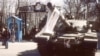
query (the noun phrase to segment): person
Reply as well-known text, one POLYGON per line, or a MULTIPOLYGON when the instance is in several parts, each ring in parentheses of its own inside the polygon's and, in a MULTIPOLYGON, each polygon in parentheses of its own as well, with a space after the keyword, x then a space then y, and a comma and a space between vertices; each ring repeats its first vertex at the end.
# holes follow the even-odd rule
POLYGON ((25 35, 25 39, 27 40, 31 40, 30 34, 28 30, 25 35))
POLYGON ((36 32, 36 27, 32 27, 31 32, 30 30, 30 35, 33 36, 35 36, 36 32))
POLYGON ((14 42, 15 42, 15 37, 16 39, 15 34, 15 30, 14 27, 11 31, 11 41, 14 42))
POLYGON ((5 29, 3 32, 3 36, 2 34, 3 38, 3 42, 5 46, 6 49, 8 49, 8 41, 10 37, 10 33, 7 28, 3 28, 5 29))
POLYGON ((47 21, 48 21, 54 9, 54 8, 51 2, 48 2, 47 5, 48 14, 47 15, 47 21))
POLYGON ((38 28, 37 29, 35 25, 34 27, 32 27, 30 34, 30 35, 34 42, 35 42, 35 36, 40 30, 38 28))

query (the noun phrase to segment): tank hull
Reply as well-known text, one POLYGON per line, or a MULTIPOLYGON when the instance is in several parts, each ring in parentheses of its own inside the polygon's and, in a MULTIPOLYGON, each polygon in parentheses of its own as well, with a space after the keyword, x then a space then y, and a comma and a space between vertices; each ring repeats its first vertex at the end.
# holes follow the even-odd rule
MULTIPOLYGON (((41 55, 42 56, 95 56, 95 53, 97 45, 97 38, 96 41, 94 41, 95 39, 91 37, 92 38, 87 39, 89 38, 86 36, 83 37, 77 40, 76 41, 76 37, 71 38, 72 36, 71 37, 67 37, 61 38, 59 37, 55 39, 51 39, 47 41, 45 39, 45 42, 41 42, 43 41, 39 42, 38 43, 38 49, 41 55), (67 41, 71 40, 70 41, 70 42, 67 41)), ((42 40, 44 41, 44 39, 42 40)))

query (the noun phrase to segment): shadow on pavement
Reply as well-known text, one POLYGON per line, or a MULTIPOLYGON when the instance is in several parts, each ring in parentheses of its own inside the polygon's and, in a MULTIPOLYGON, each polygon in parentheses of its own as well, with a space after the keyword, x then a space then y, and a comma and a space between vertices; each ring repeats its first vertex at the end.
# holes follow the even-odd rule
POLYGON ((37 49, 33 50, 29 50, 22 52, 19 53, 18 56, 40 56, 40 55, 37 49))

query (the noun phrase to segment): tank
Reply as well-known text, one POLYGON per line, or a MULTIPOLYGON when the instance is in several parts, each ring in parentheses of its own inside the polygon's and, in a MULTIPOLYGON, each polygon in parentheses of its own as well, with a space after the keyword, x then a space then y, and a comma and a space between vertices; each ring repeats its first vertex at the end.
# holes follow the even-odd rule
POLYGON ((35 42, 37 43, 39 52, 41 56, 95 56, 95 53, 97 45, 97 37, 96 32, 92 32, 90 28, 88 28, 87 23, 87 21, 85 20, 71 20, 65 19, 63 15, 58 11, 60 10, 55 9, 54 10, 51 16, 47 22, 46 23, 46 24, 39 33, 37 33, 34 39, 35 42))

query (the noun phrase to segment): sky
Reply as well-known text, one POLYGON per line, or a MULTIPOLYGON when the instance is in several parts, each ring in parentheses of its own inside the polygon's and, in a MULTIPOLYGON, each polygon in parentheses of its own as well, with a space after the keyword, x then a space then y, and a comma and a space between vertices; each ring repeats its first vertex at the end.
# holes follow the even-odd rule
POLYGON ((40 1, 45 4, 48 2, 52 2, 53 5, 59 6, 63 6, 64 2, 63 4, 63 0, 38 0, 36 1, 40 1))
POLYGON ((51 2, 55 5, 59 6, 63 6, 64 3, 63 0, 51 0, 51 2))

